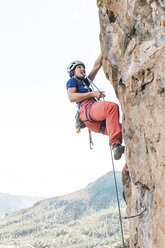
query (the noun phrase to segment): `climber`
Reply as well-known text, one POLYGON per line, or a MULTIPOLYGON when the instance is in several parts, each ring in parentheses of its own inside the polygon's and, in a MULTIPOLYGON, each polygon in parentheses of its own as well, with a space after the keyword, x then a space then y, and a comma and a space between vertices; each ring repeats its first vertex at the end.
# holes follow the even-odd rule
POLYGON ((97 73, 101 67, 103 58, 101 53, 95 62, 93 67, 87 78, 85 76, 85 66, 83 62, 79 61, 74 61, 70 63, 67 69, 70 77, 72 77, 68 81, 66 85, 68 96, 70 102, 76 102, 80 109, 80 118, 88 129, 94 132, 101 133, 109 136, 109 144, 113 151, 115 160, 119 160, 124 152, 124 146, 122 146, 122 138, 121 125, 119 122, 119 109, 118 105, 112 102, 106 101, 98 101, 103 97, 104 91, 92 91, 88 78, 93 81, 97 73))

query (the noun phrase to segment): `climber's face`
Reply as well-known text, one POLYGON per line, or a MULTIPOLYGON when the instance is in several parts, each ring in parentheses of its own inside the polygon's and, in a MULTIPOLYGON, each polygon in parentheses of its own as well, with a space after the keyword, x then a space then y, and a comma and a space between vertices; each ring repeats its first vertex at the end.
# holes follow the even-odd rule
POLYGON ((82 78, 83 80, 84 77, 85 69, 83 65, 77 65, 75 69, 75 74, 78 78, 82 78))

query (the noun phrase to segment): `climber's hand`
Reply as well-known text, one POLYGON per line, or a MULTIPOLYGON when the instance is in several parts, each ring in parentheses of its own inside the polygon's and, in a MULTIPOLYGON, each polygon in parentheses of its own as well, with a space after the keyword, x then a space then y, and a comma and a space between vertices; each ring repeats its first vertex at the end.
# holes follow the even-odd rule
POLYGON ((101 98, 105 96, 104 91, 94 91, 93 94, 94 92, 94 97, 99 100, 101 98))

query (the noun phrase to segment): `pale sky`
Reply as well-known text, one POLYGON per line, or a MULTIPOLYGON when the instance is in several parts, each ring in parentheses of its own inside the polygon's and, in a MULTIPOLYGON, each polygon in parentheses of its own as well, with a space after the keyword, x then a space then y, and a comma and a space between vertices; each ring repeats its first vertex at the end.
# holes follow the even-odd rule
MULTIPOLYGON (((100 52, 99 35, 100 29, 97 4, 95 0, 72 0, 68 1, 42 0, 0 0, 0 123, 0 192, 25 195, 49 197, 69 193, 84 187, 101 176, 112 170, 110 153, 107 136, 92 133, 94 145, 94 150, 89 150, 88 129, 82 130, 80 134, 76 134, 74 117, 76 110, 76 105, 68 101, 66 90, 66 83, 69 78, 67 71, 68 64, 75 59, 83 61, 86 65, 87 75, 92 68, 93 64, 100 52)), ((101 69, 96 77, 95 82, 100 89, 106 91, 106 100, 117 102, 113 88, 101 69)), ((116 170, 121 170, 124 165, 124 157, 115 163, 116 170)))

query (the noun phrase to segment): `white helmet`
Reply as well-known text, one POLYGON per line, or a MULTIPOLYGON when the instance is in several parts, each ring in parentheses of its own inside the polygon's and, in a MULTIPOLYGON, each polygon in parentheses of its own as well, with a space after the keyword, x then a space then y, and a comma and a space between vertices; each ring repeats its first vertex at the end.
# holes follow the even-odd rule
POLYGON ((85 66, 83 62, 76 60, 78 61, 75 61, 71 62, 67 68, 67 72, 68 72, 70 77, 73 77, 74 75, 74 69, 75 69, 77 65, 83 65, 85 69, 85 66))

